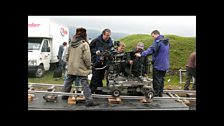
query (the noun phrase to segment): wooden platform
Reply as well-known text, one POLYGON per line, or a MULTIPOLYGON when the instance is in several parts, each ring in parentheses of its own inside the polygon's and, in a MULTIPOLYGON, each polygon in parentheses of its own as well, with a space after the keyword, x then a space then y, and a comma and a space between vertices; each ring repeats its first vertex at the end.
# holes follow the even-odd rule
MULTIPOLYGON (((84 101, 83 103, 81 99, 80 102, 77 102, 76 100, 76 104, 68 104, 68 100, 62 100, 60 95, 59 97, 58 95, 58 102, 54 103, 55 102, 46 102, 43 98, 44 93, 37 93, 33 99, 33 101, 28 102, 28 110, 40 110, 59 111, 57 110, 64 111, 90 111, 143 111, 162 110, 189 110, 189 107, 183 103, 177 102, 173 99, 165 99, 161 100, 157 99, 153 99, 153 101, 149 103, 141 103, 139 100, 135 99, 137 100, 131 99, 133 100, 127 99, 121 99, 121 103, 120 101, 119 104, 111 104, 109 103, 107 98, 94 98, 94 102, 99 104, 98 106, 86 107, 84 101)), ((118 98, 117 101, 119 101, 118 98)))
POLYGON ((70 105, 76 104, 76 102, 81 101, 85 101, 85 97, 83 96, 75 96, 77 97, 73 96, 70 96, 67 101, 69 102, 66 102, 70 105))

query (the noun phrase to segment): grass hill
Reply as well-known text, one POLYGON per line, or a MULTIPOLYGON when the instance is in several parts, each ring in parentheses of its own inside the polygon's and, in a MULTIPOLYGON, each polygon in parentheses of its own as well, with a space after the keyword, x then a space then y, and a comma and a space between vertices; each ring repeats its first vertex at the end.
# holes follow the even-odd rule
MULTIPOLYGON (((173 71, 179 70, 180 68, 185 69, 185 65, 187 61, 187 59, 191 52, 196 51, 196 38, 194 37, 184 37, 173 35, 165 35, 166 38, 169 38, 170 42, 170 70, 173 71)), ((135 35, 130 35, 120 39, 118 40, 124 42, 126 45, 127 46, 126 51, 128 51, 135 47, 136 46, 138 42, 143 42, 145 46, 144 50, 145 49, 146 49, 153 43, 153 39, 150 35, 144 34, 133 34, 135 35)))

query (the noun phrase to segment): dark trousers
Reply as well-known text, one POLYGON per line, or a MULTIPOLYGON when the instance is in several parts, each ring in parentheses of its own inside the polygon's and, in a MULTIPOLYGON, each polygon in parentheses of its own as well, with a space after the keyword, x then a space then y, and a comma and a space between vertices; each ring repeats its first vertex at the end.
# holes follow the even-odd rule
POLYGON ((72 87, 73 82, 76 80, 78 79, 76 78, 80 79, 80 81, 83 87, 83 92, 86 99, 86 102, 92 102, 93 100, 90 88, 89 89, 89 85, 88 81, 87 76, 80 76, 70 75, 68 74, 66 78, 64 83, 64 87, 62 89, 63 92, 70 92, 70 91, 72 87))
POLYGON ((58 67, 62 69, 64 71, 65 70, 66 62, 62 60, 59 60, 59 64, 58 67))
MULTIPOLYGON (((97 87, 103 87, 103 82, 102 81, 104 78, 105 70, 94 70, 93 68, 92 73, 93 75, 92 76, 90 84, 90 88, 93 94, 93 92, 96 92, 97 87)), ((101 92, 100 90, 99 92, 101 92)))
POLYGON ((192 88, 192 90, 196 90, 196 72, 195 68, 186 67, 186 82, 184 86, 184 90, 189 90, 190 82, 192 78, 193 76, 195 80, 194 81, 192 88))
POLYGON ((155 96, 157 96, 162 95, 164 86, 164 79, 166 72, 167 71, 161 71, 154 69, 153 70, 153 87, 155 92, 155 96))

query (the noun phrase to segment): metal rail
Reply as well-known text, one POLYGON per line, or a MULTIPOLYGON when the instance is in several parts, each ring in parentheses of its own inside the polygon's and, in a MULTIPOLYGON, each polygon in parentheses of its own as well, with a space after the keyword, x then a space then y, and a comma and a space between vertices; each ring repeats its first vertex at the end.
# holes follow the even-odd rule
POLYGON ((163 90, 164 93, 170 93, 168 92, 177 93, 196 93, 196 91, 194 90, 163 90))
MULTIPOLYGON (((54 94, 66 96, 83 96, 83 94, 81 93, 72 93, 60 92, 56 92, 40 91, 28 91, 28 93, 32 94, 39 93, 54 94)), ((168 99, 181 99, 192 100, 196 100, 196 98, 180 97, 155 97, 152 99, 161 99, 159 100, 168 99)), ((145 98, 145 96, 125 96, 123 95, 119 97, 122 99, 128 99, 139 100, 145 98)), ((114 96, 111 95, 106 95, 96 94, 92 94, 93 98, 109 98, 114 96)))
MULTIPOLYGON (((35 86, 36 87, 42 86, 53 87, 63 87, 63 85, 57 84, 52 84, 36 83, 29 83, 29 88, 28 93, 31 94, 39 93, 54 94, 64 96, 83 96, 83 93, 73 93, 59 92, 55 92, 55 90, 49 91, 33 90, 35 86)), ((153 99, 157 100, 170 99, 179 99, 192 100, 196 100, 196 98, 188 97, 181 97, 177 96, 179 97, 154 97, 153 99)), ((196 91, 182 90, 164 90, 164 93, 196 93, 196 91)), ((136 100, 134 99, 139 100, 145 98, 145 96, 129 96, 121 95, 120 98, 123 99, 131 99, 136 100)), ((93 98, 109 98, 114 96, 111 95, 94 94, 93 95, 92 93, 93 98)))

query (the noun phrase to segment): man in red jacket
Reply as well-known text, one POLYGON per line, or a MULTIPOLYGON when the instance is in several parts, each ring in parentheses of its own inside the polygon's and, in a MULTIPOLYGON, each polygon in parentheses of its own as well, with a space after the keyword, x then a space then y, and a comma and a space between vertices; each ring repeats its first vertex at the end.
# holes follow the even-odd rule
POLYGON ((192 78, 193 76, 195 80, 194 79, 194 83, 192 87, 192 90, 196 90, 196 52, 192 52, 188 59, 188 61, 186 67, 186 82, 184 86, 184 90, 189 90, 190 82, 190 81, 192 78))

